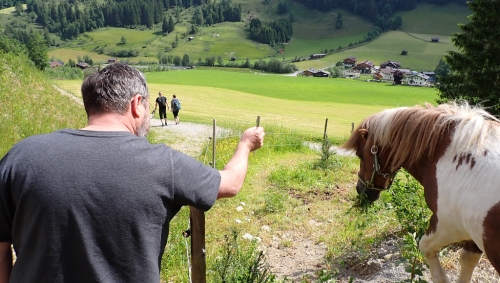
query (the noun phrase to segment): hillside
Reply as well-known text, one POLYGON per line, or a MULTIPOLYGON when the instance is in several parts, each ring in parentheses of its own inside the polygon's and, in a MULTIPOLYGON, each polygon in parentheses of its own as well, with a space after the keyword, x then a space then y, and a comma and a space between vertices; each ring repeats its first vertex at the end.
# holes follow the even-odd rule
POLYGON ((0 113, 2 113, 2 123, 0 123, 0 131, 2 134, 0 145, 0 158, 17 142, 29 136, 42 133, 47 133, 62 128, 74 128, 83 127, 86 123, 86 115, 83 107, 67 97, 61 96, 59 92, 45 79, 43 74, 35 68, 29 59, 11 54, 0 53, 0 92, 0 113))
MULTIPOLYGON (((237 62, 242 62, 248 58, 252 61, 263 58, 277 58, 283 60, 291 60, 297 57, 307 57, 314 53, 321 53, 325 50, 336 50, 340 47, 345 47, 362 39, 373 29, 373 23, 344 9, 335 9, 325 12, 309 9, 295 1, 287 0, 288 12, 282 16, 277 13, 278 0, 234 0, 233 5, 241 5, 241 22, 230 22, 218 23, 211 26, 200 26, 195 34, 189 35, 188 31, 192 28, 193 8, 174 10, 168 10, 167 15, 177 14, 178 18, 174 31, 167 35, 162 33, 160 23, 150 28, 140 27, 133 29, 106 27, 83 33, 74 39, 62 41, 54 34, 48 35, 56 46, 51 48, 49 57, 67 62, 70 58, 74 60, 87 54, 96 62, 105 61, 121 51, 134 51, 137 55, 126 59, 135 62, 157 62, 160 53, 170 56, 181 56, 188 54, 192 63, 203 62, 210 56, 220 57, 226 64, 231 57, 235 57, 237 62), (294 33, 291 41, 284 45, 271 46, 249 40, 247 30, 250 19, 257 17, 265 23, 283 17, 289 17, 292 12, 295 19, 293 26, 294 33), (339 13, 343 16, 342 28, 336 28, 335 24, 339 13), (284 49, 284 54, 277 53, 278 49, 284 49), (126 38, 126 42, 121 42, 122 38, 126 38), (191 41, 188 36, 194 36, 191 41)), ((374 62, 391 59, 390 53, 406 45, 415 54, 421 54, 418 58, 409 59, 409 66, 413 61, 421 63, 427 54, 432 56, 428 65, 411 67, 417 69, 428 69, 437 64, 436 58, 440 57, 453 48, 448 38, 454 32, 458 31, 457 23, 466 22, 469 14, 467 7, 457 4, 435 5, 420 2, 414 10, 394 13, 393 18, 400 16, 403 20, 401 30, 423 38, 438 37, 449 46, 426 47, 421 44, 412 50, 414 39, 398 36, 397 43, 390 47, 393 35, 383 39, 386 43, 370 45, 338 53, 327 58, 328 64, 351 55, 363 58, 363 52, 368 52, 375 57, 374 62)), ((14 27, 27 29, 40 27, 34 24, 30 14, 17 15, 14 8, 0 10, 0 23, 14 27)), ((316 67, 326 67, 327 65, 320 63, 316 67)))

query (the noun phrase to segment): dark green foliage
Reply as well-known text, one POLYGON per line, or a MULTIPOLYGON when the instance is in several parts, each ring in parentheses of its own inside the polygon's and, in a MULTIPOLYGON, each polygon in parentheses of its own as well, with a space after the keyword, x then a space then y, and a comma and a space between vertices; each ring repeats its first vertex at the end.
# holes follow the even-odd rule
POLYGON ((337 30, 338 29, 342 28, 343 24, 343 15, 340 11, 337 15, 336 26, 337 30))
POLYGON ((255 62, 252 68, 255 69, 273 73, 289 73, 293 72, 297 70, 296 66, 292 64, 284 63, 276 59, 272 59, 268 62, 261 60, 255 62))
POLYGON ((434 71, 437 81, 438 82, 442 79, 440 78, 447 76, 450 72, 450 67, 442 57, 439 62, 434 71))
POLYGON ((257 17, 251 20, 249 27, 249 37, 253 40, 263 43, 273 45, 277 43, 289 42, 293 34, 293 30, 292 23, 287 19, 279 19, 275 21, 271 22, 267 24, 261 22, 257 17))
POLYGON ((285 2, 280 2, 277 7, 277 10, 278 14, 286 14, 288 11, 288 4, 285 2))
POLYGON ((169 33, 173 32, 175 28, 175 24, 171 15, 169 15, 167 19, 167 16, 164 17, 162 25, 162 32, 165 33, 169 33))
POLYGON ((83 79, 83 73, 81 69, 80 68, 72 67, 68 64, 69 65, 53 68, 46 68, 44 72, 47 74, 50 79, 61 79, 72 80, 83 79))
POLYGON ((9 37, 5 35, 0 33, 0 52, 4 53, 23 54, 27 54, 27 50, 25 45, 21 44, 18 40, 10 38, 9 37))
POLYGON ((174 58, 173 62, 175 65, 176 66, 181 66, 182 62, 182 60, 180 56, 176 55, 174 58))
MULTIPOLYGON (((106 26, 121 27, 132 27, 143 26, 150 28, 157 24, 162 23, 162 29, 164 33, 174 31, 175 24, 171 17, 167 19, 164 18, 164 11, 176 5, 182 6, 186 8, 196 5, 201 5, 201 11, 197 12, 196 24, 200 25, 204 23, 204 18, 207 18, 207 24, 211 24, 226 21, 241 22, 241 11, 240 7, 231 5, 229 1, 223 1, 219 3, 206 4, 206 0, 184 0, 180 1, 164 0, 125 0, 123 1, 106 1, 102 4, 98 4, 97 1, 87 2, 82 10, 79 3, 71 2, 64 2, 28 1, 27 8, 27 13, 34 13, 33 17, 37 23, 47 28, 49 32, 55 33, 63 39, 71 39, 82 33, 106 26)), ((182 8, 177 7, 175 10, 177 21, 180 21, 180 11, 182 8)))
POLYGON ((48 48, 45 42, 44 37, 37 32, 32 32, 28 40, 27 46, 28 52, 28 56, 34 63, 37 68, 43 71, 47 65, 48 61, 48 48))
POLYGON ((183 66, 190 66, 190 59, 188 54, 184 54, 182 59, 181 64, 183 66))
POLYGON ((500 41, 498 40, 500 37, 500 16, 500 0, 476 0, 469 2, 469 8, 473 13, 470 17, 470 23, 460 25, 461 32, 453 34, 452 39, 459 52, 449 51, 445 58, 446 63, 450 65, 451 71, 448 75, 439 77, 439 98, 438 102, 443 102, 451 100, 464 100, 473 105, 479 104, 485 107, 491 113, 500 117, 500 41))

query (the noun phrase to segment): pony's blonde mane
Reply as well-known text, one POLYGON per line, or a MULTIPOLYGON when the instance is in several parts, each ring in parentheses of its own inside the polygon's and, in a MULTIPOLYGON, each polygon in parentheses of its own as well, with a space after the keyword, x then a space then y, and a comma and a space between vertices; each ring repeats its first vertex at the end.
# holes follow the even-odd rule
POLYGON ((465 103, 452 103, 435 106, 430 105, 389 109, 366 118, 355 130, 349 139, 342 147, 355 150, 361 140, 361 131, 368 131, 366 147, 376 145, 380 148, 392 148, 388 158, 390 169, 395 170, 401 167, 405 163, 412 164, 426 155, 429 159, 433 157, 439 145, 447 135, 451 138, 451 146, 458 152, 483 151, 500 142, 500 133, 499 120, 479 107, 472 107, 465 103))

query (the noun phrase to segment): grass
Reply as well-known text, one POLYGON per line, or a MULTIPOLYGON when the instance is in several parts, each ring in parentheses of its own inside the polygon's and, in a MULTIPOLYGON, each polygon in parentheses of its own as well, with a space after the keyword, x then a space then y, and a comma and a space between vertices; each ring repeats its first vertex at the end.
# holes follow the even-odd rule
POLYGON ((384 34, 372 41, 362 46, 343 51, 329 55, 319 61, 303 61, 294 64, 300 69, 306 69, 310 66, 317 68, 321 68, 333 65, 347 57, 352 56, 356 57, 358 61, 370 60, 376 65, 389 60, 401 62, 403 67, 418 71, 433 71, 436 67, 440 59, 450 50, 457 51, 457 49, 451 42, 448 37, 443 37, 440 43, 434 43, 430 42, 430 37, 436 37, 436 34, 415 34, 413 36, 401 31, 392 31, 384 34), (408 50, 408 55, 400 55, 402 50, 408 50), (421 38, 422 39, 415 38, 414 36, 421 38))
POLYGON ((0 123, 0 132, 2 132, 2 136, 0 144, 0 156, 2 156, 17 142, 27 137, 37 134, 50 132, 70 125, 74 127, 84 127, 86 120, 86 116, 81 105, 77 105, 69 98, 61 95, 52 87, 50 83, 44 80, 43 74, 37 71, 31 66, 33 64, 26 58, 2 53, 0 57, 0 98, 0 111, 2 118, 2 123, 0 123))
MULTIPOLYGON (((208 124, 215 118, 221 124, 236 121, 241 124, 253 124, 257 116, 261 116, 262 124, 280 126, 316 136, 322 136, 326 118, 328 118, 328 134, 332 137, 342 138, 350 132, 353 123, 357 124, 368 115, 389 107, 414 105, 426 102, 433 103, 436 98, 436 89, 389 85, 381 83, 369 83, 344 79, 330 79, 291 77, 272 75, 258 75, 209 70, 189 70, 152 73, 146 74, 150 92, 150 102, 154 103, 158 92, 162 91, 170 100, 172 94, 176 94, 182 102, 181 116, 184 121, 193 121, 208 124)), ((56 81, 57 85, 79 96, 81 81, 56 81)))
POLYGON ((467 17, 472 14, 467 6, 459 5, 454 3, 450 3, 445 5, 434 5, 426 3, 419 3, 415 9, 411 11, 400 11, 395 13, 395 16, 400 15, 403 19, 403 23, 402 30, 412 33, 435 34, 446 36, 450 36, 452 33, 460 31, 458 25, 460 23, 466 23, 469 21, 467 17))

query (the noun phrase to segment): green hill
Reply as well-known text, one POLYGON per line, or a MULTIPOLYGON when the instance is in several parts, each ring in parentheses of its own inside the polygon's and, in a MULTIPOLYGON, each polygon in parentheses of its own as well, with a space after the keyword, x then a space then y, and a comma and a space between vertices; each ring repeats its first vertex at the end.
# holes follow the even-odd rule
MULTIPOLYGON (((224 23, 200 27, 191 41, 188 35, 194 8, 182 9, 174 32, 164 35, 161 31, 161 24, 151 28, 130 29, 106 27, 82 34, 70 41, 55 40, 59 47, 50 49, 49 57, 67 62, 70 58, 76 60, 78 56, 88 55, 96 62, 104 62, 111 57, 116 57, 109 51, 134 50, 139 55, 127 59, 133 62, 157 62, 159 52, 174 56, 182 56, 187 53, 193 63, 211 56, 221 56, 225 63, 233 56, 239 63, 247 58, 251 60, 274 57, 285 60, 291 60, 297 57, 307 57, 314 53, 321 53, 325 50, 337 50, 339 46, 345 47, 362 39, 374 27, 371 22, 346 10, 337 9, 327 12, 311 10, 292 0, 287 0, 289 11, 284 17, 293 12, 296 20, 293 26, 294 34, 290 43, 273 47, 249 40, 246 30, 250 19, 257 17, 266 22, 282 17, 276 13, 279 0, 233 0, 233 4, 242 4, 242 21, 235 23, 224 23), (343 13, 343 26, 340 30, 334 27, 338 13, 343 13), (284 54, 277 53, 277 49, 285 49, 284 54), (126 38, 126 44, 120 43, 122 37, 126 38), (178 38, 177 48, 171 47, 178 38)), ((467 17, 470 13, 467 7, 457 4, 435 5, 420 2, 415 10, 395 13, 393 17, 401 16, 403 20, 402 30, 409 33, 409 36, 394 35, 382 36, 384 42, 377 40, 375 44, 369 43, 362 47, 342 52, 331 56, 327 60, 329 64, 347 56, 356 56, 361 59, 370 55, 373 59, 367 58, 376 63, 390 59, 394 60, 403 48, 410 51, 406 66, 417 69, 426 69, 437 64, 436 58, 443 56, 447 50, 454 50, 448 36, 458 31, 458 24, 468 21, 467 17), (425 39, 438 36, 444 46, 418 43, 410 35, 425 39)), ((23 28, 37 28, 27 14, 17 16, 13 8, 0 10, 0 23, 23 28)), ((329 66, 322 63, 312 63, 318 67, 329 66)), ((52 40, 57 37, 51 33, 52 40)))
POLYGON ((15 143, 25 138, 36 134, 52 132, 57 129, 70 127, 73 128, 83 127, 86 123, 86 116, 83 107, 70 98, 62 95, 46 80, 42 72, 37 70, 28 58, 10 54, 0 53, 0 98, 0 112, 2 116, 2 123, 0 123, 0 131, 2 134, 0 140, 0 157, 4 155, 15 143))

